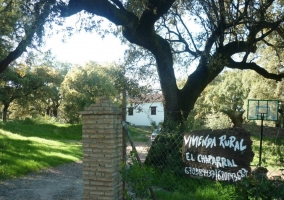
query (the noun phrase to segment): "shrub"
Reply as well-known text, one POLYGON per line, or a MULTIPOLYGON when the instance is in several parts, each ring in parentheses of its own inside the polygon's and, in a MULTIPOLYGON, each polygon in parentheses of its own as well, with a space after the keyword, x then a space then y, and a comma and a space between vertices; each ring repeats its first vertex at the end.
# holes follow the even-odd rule
POLYGON ((145 161, 145 165, 153 167, 158 170, 165 171, 169 170, 174 172, 178 174, 182 173, 181 167, 183 166, 182 157, 182 139, 180 134, 170 133, 165 133, 161 132, 157 137, 153 143, 148 153, 147 157, 145 161))
POLYGON ((206 127, 214 130, 219 129, 223 129, 231 127, 232 122, 231 121, 228 116, 222 113, 218 113, 216 114, 215 114, 207 118, 207 120, 206 127))
POLYGON ((132 151, 129 157, 131 161, 129 163, 125 164, 122 165, 122 169, 120 172, 122 176, 123 181, 125 181, 127 185, 127 191, 125 191, 125 195, 127 200, 134 199, 150 199, 149 186, 150 188, 152 180, 151 176, 152 172, 151 168, 147 168, 141 167, 137 160, 136 160, 135 156, 137 152, 132 151))
POLYGON ((240 181, 236 184, 236 193, 238 197, 237 199, 239 200, 256 199, 268 200, 275 199, 282 199, 284 195, 284 185, 283 181, 277 181, 273 180, 261 179, 260 178, 256 176, 251 175, 247 177, 246 177, 240 181))

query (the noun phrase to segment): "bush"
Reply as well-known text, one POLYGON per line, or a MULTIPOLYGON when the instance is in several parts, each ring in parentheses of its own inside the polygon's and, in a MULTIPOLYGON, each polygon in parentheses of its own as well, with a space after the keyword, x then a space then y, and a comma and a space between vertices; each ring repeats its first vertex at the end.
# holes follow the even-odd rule
POLYGON ((145 165, 153 167, 158 170, 165 171, 169 170, 174 172, 178 174, 182 173, 181 167, 182 168, 183 167, 182 156, 182 141, 183 141, 180 134, 174 133, 165 133, 161 132, 152 144, 145 161, 145 165))
POLYGON ((218 113, 216 114, 215 114, 207 118, 207 120, 206 127, 214 130, 219 129, 225 129, 231 127, 232 123, 229 117, 226 115, 222 113, 218 113))
POLYGON ((236 193, 238 197, 237 199, 239 200, 256 199, 266 200, 277 199, 282 199, 284 195, 284 185, 283 181, 277 181, 273 180, 261 179, 260 178, 256 176, 251 175, 247 177, 246 177, 237 183, 236 188, 236 193))
POLYGON ((125 181, 127 185, 128 190, 124 192, 127 200, 134 199, 150 199, 150 196, 149 189, 151 185, 152 180, 151 176, 152 172, 151 168, 142 168, 134 156, 138 153, 132 151, 130 155, 130 162, 122 165, 122 169, 120 172, 122 176, 123 181, 125 181))

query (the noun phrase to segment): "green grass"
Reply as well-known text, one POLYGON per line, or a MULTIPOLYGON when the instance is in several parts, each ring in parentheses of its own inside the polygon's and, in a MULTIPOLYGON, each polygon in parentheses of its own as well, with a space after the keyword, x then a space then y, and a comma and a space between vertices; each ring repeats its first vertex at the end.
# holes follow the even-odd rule
POLYGON ((138 127, 128 126, 128 129, 130 134, 133 141, 138 142, 149 142, 150 140, 150 136, 153 131, 154 130, 149 127, 138 127))
POLYGON ((82 147, 81 143, 82 133, 82 129, 81 125, 53 124, 35 123, 37 122, 27 121, 16 121, 5 123, 0 123, 0 181, 7 179, 21 176, 33 171, 65 163, 77 161, 82 159, 82 147))
POLYGON ((225 200, 232 199, 226 195, 224 196, 220 195, 220 190, 216 190, 216 188, 214 188, 214 183, 211 183, 211 186, 209 186, 206 188, 197 188, 201 185, 196 185, 196 187, 198 187, 193 189, 195 190, 190 189, 186 192, 182 192, 177 190, 171 192, 158 189, 154 190, 155 195, 157 199, 170 200, 189 200, 187 199, 194 200, 205 200, 203 199, 210 200, 225 200))
MULTIPOLYGON (((284 158, 284 140, 282 139, 275 140, 274 138, 264 137, 262 143, 262 164, 263 166, 272 167, 283 167, 284 163, 280 163, 281 158, 284 158)), ((255 153, 253 161, 251 164, 253 166, 257 165, 259 161, 260 138, 260 136, 256 136, 252 135, 251 138, 253 142, 252 148, 254 153, 255 153)))
POLYGON ((221 200, 234 199, 235 195, 235 190, 234 185, 226 183, 217 182, 207 179, 200 179, 185 177, 176 176, 170 173, 168 174, 156 172, 153 181, 153 183, 157 189, 154 190, 157 197, 157 199, 169 200, 171 199, 186 200, 184 199, 201 200, 205 199, 208 200, 221 200))

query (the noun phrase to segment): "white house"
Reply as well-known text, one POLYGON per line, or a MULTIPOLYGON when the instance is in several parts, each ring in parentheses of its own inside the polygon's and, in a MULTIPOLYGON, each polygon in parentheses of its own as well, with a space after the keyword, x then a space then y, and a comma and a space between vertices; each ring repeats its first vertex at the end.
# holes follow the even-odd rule
POLYGON ((141 98, 129 99, 128 100, 127 106, 126 121, 132 124, 139 126, 150 126, 152 121, 153 122, 157 123, 155 124, 157 125, 164 120, 164 114, 163 99, 162 94, 155 94, 151 95, 148 95, 141 98))

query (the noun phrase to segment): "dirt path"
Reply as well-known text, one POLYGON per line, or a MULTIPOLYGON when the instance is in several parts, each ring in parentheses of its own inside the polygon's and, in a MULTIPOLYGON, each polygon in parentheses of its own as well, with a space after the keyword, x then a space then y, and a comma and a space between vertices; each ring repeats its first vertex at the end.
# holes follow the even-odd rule
POLYGON ((66 164, 53 168, 52 168, 35 173, 32 173, 24 177, 5 181, 0 184, 0 200, 78 200, 82 199, 82 194, 83 190, 82 183, 82 162, 66 164))
MULTIPOLYGON (((0 183, 0 200, 81 200, 83 195, 82 167, 82 162, 76 162, 78 163, 73 163, 61 165, 60 166, 40 171, 36 173, 32 173, 20 178, 8 180, 0 183)), ((139 154, 141 160, 145 160, 145 158, 148 152, 149 145, 142 143, 137 143, 136 148, 139 154)), ((127 148, 128 154, 132 148, 129 145, 127 148)))

